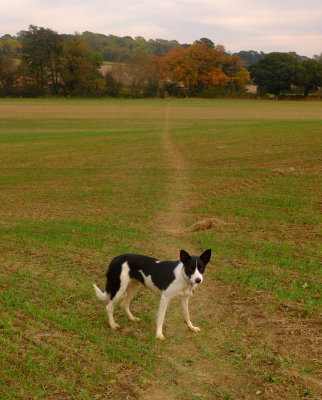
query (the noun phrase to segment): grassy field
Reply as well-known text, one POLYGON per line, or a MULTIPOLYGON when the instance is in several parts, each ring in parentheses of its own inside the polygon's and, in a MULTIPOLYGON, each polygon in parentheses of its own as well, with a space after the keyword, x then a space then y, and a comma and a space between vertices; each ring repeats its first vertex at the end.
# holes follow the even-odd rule
POLYGON ((243 399, 319 399, 322 392, 319 378, 319 306, 321 299, 321 196, 322 106, 317 102, 295 102, 210 100, 1 100, 0 107, 0 400, 21 399, 178 399, 182 400, 243 399), (124 252, 138 252, 166 259, 177 258, 180 247, 195 253, 210 247, 214 253, 205 281, 191 302, 192 321, 203 329, 200 334, 192 334, 183 325, 179 307, 174 303, 167 312, 164 343, 155 341, 155 321, 158 299, 146 291, 139 292, 132 309, 142 320, 138 323, 129 322, 120 310, 115 313, 122 330, 115 332, 108 328, 104 307, 93 297, 92 282, 103 286, 106 267, 111 257, 124 252))

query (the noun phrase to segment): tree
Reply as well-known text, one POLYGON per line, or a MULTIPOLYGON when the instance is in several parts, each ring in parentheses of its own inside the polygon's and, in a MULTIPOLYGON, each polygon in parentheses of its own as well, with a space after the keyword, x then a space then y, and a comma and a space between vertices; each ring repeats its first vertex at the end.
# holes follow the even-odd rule
POLYGON ((183 87, 187 96, 189 88, 192 83, 196 82, 196 73, 185 49, 181 46, 177 46, 169 51, 164 58, 165 71, 168 76, 168 80, 177 84, 178 85, 183 87))
POLYGON ((156 96, 160 97, 164 97, 165 93, 164 92, 164 84, 166 80, 166 76, 164 72, 164 62, 162 57, 155 55, 151 55, 146 58, 141 66, 143 72, 146 78, 146 83, 144 92, 144 96, 151 97, 156 96))
POLYGON ((229 86, 238 91, 239 90, 243 89, 246 84, 250 83, 250 78, 249 73, 246 68, 244 68, 241 60, 239 56, 235 55, 231 56, 225 53, 221 58, 222 60, 222 67, 223 71, 229 78, 229 86))
POLYGON ((100 54, 91 52, 89 45, 78 35, 72 35, 64 44, 62 50, 61 66, 60 71, 61 80, 63 87, 63 94, 71 96, 100 96, 105 91, 106 85, 104 80, 98 70, 103 61, 100 54))
POLYGON ((122 62, 129 62, 133 60, 137 51, 140 51, 146 55, 154 55, 163 56, 172 48, 180 44, 177 41, 173 40, 170 41, 162 39, 155 39, 145 40, 142 36, 138 36, 133 39, 132 37, 128 36, 120 37, 113 35, 107 35, 94 33, 86 31, 81 35, 90 46, 93 51, 100 52, 105 61, 122 62))
POLYGON ((164 58, 165 69, 168 75, 169 80, 176 83, 180 86, 182 86, 187 96, 190 94, 196 94, 210 85, 226 83, 227 78, 220 67, 215 68, 214 50, 201 43, 196 43, 186 48, 178 46, 170 51, 164 58))
POLYGON ((298 71, 297 77, 296 84, 304 89, 304 97, 308 96, 310 92, 314 92, 320 87, 322 86, 322 64, 316 60, 312 59, 305 59, 300 65, 298 71))
POLYGON ((22 56, 28 67, 31 75, 35 80, 40 92, 45 93, 48 87, 52 94, 58 94, 60 64, 61 60, 62 42, 58 33, 52 30, 30 25, 29 30, 23 36, 22 43, 23 45, 22 56))
POLYGON ((199 95, 204 91, 214 87, 225 87, 234 86, 234 89, 239 89, 249 81, 249 77, 248 73, 243 67, 240 60, 237 56, 231 56, 226 53, 224 47, 219 45, 212 47, 205 44, 199 41, 186 48, 179 46, 171 50, 164 58, 164 64, 168 77, 168 81, 176 84, 183 88, 186 95, 199 95))
POLYGON ((286 91, 291 89, 291 85, 296 83, 297 72, 299 64, 297 58, 288 53, 282 53, 274 52, 266 55, 256 64, 250 66, 249 70, 254 83, 258 85, 258 91, 261 93, 271 93, 278 97, 282 91, 286 91))
POLYGON ((199 39, 200 40, 193 42, 195 43, 199 43, 203 44, 209 49, 214 49, 215 45, 214 42, 207 38, 203 38, 199 39))
POLYGON ((148 43, 151 47, 152 55, 154 55, 162 57, 166 55, 171 49, 179 45, 179 43, 175 40, 167 41, 169 40, 159 39, 150 39, 148 43))
POLYGON ((317 61, 321 63, 322 63, 322 52, 318 55, 314 55, 313 58, 317 61))
POLYGON ((18 78, 17 65, 10 57, 6 56, 0 56, 0 96, 13 96, 16 94, 15 90, 16 90, 15 86, 18 78))
POLYGON ((19 77, 19 73, 18 68, 20 64, 20 58, 21 50, 22 46, 20 42, 15 39, 10 35, 6 34, 0 38, 0 92, 2 96, 12 96, 16 95, 16 84, 19 77))
POLYGON ((131 97, 164 97, 164 80, 163 58, 155 55, 148 56, 138 51, 135 58, 130 63, 124 64, 116 64, 110 65, 106 74, 105 77, 107 85, 107 94, 112 96, 131 97))
POLYGON ((10 35, 4 35, 0 40, 0 56, 4 56, 12 58, 19 58, 20 56, 22 45, 20 42, 15 39, 10 37, 10 35))
POLYGON ((259 62, 265 55, 265 53, 261 51, 262 52, 258 52, 254 50, 244 51, 244 50, 237 53, 233 54, 239 56, 244 66, 247 67, 253 64, 255 64, 259 62))

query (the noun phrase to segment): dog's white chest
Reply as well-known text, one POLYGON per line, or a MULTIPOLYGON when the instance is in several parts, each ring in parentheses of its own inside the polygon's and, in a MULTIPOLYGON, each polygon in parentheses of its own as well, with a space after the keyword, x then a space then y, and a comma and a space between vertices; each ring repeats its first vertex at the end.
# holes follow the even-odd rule
POLYGON ((170 297, 184 297, 191 296, 193 293, 193 289, 191 285, 188 285, 183 276, 180 268, 179 268, 175 270, 175 279, 169 286, 165 291, 170 297))
POLYGON ((191 286, 187 287, 185 284, 184 286, 180 285, 180 287, 177 287, 175 291, 174 289, 174 294, 175 292, 176 296, 181 297, 192 296, 193 294, 193 290, 191 286))
POLYGON ((193 295, 193 291, 192 287, 190 287, 183 290, 183 296, 191 296, 193 295))

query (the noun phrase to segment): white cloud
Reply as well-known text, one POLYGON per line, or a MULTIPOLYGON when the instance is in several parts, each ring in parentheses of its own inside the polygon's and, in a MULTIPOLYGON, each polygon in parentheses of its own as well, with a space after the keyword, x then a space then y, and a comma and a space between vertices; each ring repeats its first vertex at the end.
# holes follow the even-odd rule
POLYGON ((285 51, 294 50, 301 54, 310 56, 322 52, 322 24, 322 4, 320 0, 286 0, 282 2, 278 0, 183 0, 92 0, 91 2, 83 0, 12 0, 0 2, 0 35, 7 33, 14 34, 23 29, 27 29, 30 24, 47 27, 62 33, 82 32, 86 30, 107 34, 141 36, 152 38, 176 39, 181 42, 189 43, 201 37, 208 37, 216 43, 224 44, 228 50, 234 51, 250 49, 268 51, 285 51))

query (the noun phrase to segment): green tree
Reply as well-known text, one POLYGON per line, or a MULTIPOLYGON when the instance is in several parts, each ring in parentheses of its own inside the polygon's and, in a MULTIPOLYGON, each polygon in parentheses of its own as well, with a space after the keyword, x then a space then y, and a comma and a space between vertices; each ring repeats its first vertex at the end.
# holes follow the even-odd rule
POLYGON ((22 46, 20 42, 19 41, 15 39, 10 37, 10 35, 4 35, 0 40, 0 56, 5 56, 9 57, 13 59, 15 58, 19 58, 20 56, 22 46))
POLYGON ((62 41, 58 33, 50 29, 30 25, 29 30, 23 35, 22 42, 23 45, 22 56, 28 67, 31 75, 35 80, 41 94, 46 92, 48 88, 52 94, 57 94, 59 85, 59 73, 61 66, 62 41))
POLYGON ((320 54, 316 55, 313 56, 314 59, 319 62, 322 63, 322 51, 320 54))
POLYGON ((266 55, 256 64, 249 67, 251 77, 253 81, 258 87, 258 91, 261 93, 271 93, 278 97, 282 91, 287 91, 291 89, 291 85, 296 83, 299 63, 296 57, 288 53, 273 52, 266 55))
POLYGON ((265 53, 261 51, 262 52, 258 52, 253 50, 245 51, 244 50, 234 54, 235 55, 239 56, 244 66, 247 67, 253 64, 255 64, 259 62, 265 55, 265 53))
POLYGON ((200 40, 193 42, 195 43, 199 43, 203 44, 209 49, 214 49, 215 45, 214 42, 207 38, 203 38, 199 39, 200 40))
POLYGON ((322 64, 316 60, 312 59, 307 59, 302 62, 300 66, 298 71, 296 84, 304 89, 304 97, 308 96, 310 92, 315 92, 318 88, 322 86, 322 64))
POLYGON ((141 35, 134 38, 128 36, 120 37, 113 35, 108 35, 94 33, 86 31, 81 35, 90 46, 92 50, 100 53, 105 61, 120 62, 129 62, 134 60, 137 51, 139 51, 146 55, 153 55, 164 56, 171 49, 180 44, 175 40, 155 39, 145 40, 141 35))
POLYGON ((78 34, 73 36, 70 36, 63 46, 62 52, 60 74, 63 87, 63 93, 68 96, 99 96, 103 94, 106 88, 106 84, 102 76, 98 70, 103 61, 100 54, 92 52, 88 44, 78 34))
POLYGON ((179 43, 175 40, 167 41, 169 40, 159 39, 150 39, 148 43, 151 47, 151 54, 162 57, 166 55, 171 49, 179 45, 179 43))

